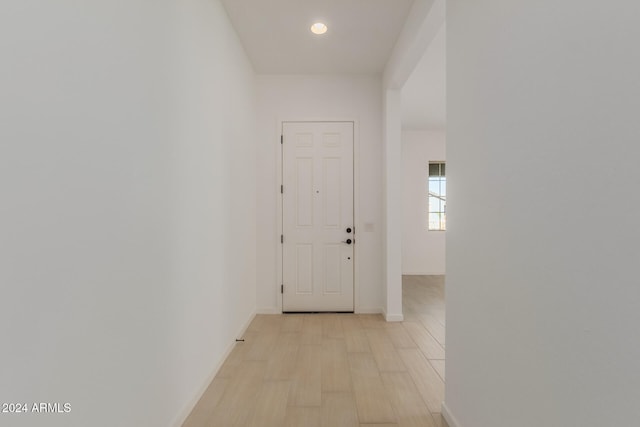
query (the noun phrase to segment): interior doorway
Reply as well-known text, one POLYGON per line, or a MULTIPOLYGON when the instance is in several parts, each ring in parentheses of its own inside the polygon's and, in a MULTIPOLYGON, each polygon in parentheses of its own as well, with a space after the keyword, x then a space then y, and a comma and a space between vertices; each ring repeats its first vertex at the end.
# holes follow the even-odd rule
MULTIPOLYGON (((446 378, 446 315, 445 292, 446 270, 447 186, 448 174, 446 145, 446 24, 443 24, 432 40, 410 76, 401 89, 402 117, 402 256, 402 305, 405 329, 419 346, 425 359, 440 379, 432 381, 444 390, 446 378)), ((444 393, 437 400, 444 401, 444 393)))

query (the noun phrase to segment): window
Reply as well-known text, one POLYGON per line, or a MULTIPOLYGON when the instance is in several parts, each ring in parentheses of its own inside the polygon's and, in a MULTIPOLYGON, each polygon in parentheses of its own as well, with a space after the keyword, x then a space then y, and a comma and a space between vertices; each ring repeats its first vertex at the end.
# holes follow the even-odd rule
POLYGON ((428 207, 429 211, 428 226, 428 230, 442 231, 446 230, 446 187, 445 166, 445 162, 429 162, 429 169, 428 196, 428 207))

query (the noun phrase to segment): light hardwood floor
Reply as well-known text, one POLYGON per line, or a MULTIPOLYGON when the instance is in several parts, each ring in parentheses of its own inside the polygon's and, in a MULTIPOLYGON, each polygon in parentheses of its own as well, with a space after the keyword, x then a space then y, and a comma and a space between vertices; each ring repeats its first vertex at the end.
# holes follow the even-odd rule
POLYGON ((444 276, 406 276, 402 278, 405 321, 401 323, 387 323, 378 315, 320 314, 286 315, 257 315, 246 332, 243 343, 238 343, 182 427, 225 427, 230 426, 283 427, 363 427, 367 426, 430 427, 448 427, 439 411, 444 395, 445 361, 444 320, 444 276))

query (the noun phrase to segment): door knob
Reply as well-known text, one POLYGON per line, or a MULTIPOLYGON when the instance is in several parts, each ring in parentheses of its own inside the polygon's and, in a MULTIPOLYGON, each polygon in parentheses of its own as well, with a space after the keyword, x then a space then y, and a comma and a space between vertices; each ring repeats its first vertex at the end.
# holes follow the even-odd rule
POLYGON ((352 243, 352 239, 346 239, 348 240, 341 242, 344 243, 345 243, 349 245, 352 243))
POLYGON ((352 232, 352 228, 350 227, 349 226, 346 230, 347 233, 351 233, 352 232))

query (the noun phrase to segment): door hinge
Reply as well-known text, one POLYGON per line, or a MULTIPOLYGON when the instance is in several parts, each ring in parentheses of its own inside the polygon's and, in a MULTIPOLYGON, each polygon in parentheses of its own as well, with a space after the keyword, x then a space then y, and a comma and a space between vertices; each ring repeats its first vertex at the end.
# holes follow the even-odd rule
POLYGON ((284 238, 282 234, 281 235, 281 243, 284 243, 284 238))
POLYGON ((281 288, 281 294, 285 293, 284 292, 284 286, 282 283, 281 288))
POLYGON ((283 185, 281 185, 281 194, 283 194, 283 185))
POLYGON ((283 144, 283 135, 281 135, 281 144, 283 144))

